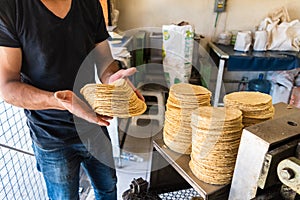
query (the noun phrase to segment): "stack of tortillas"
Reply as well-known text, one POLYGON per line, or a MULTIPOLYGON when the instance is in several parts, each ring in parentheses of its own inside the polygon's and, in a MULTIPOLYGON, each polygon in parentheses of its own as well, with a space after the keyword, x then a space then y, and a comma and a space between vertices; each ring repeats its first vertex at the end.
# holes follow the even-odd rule
POLYGON ((186 83, 179 83, 171 86, 166 106, 167 108, 165 114, 165 121, 163 133, 163 139, 165 144, 172 150, 179 153, 186 154, 190 154, 191 150, 191 126, 190 124, 192 111, 202 106, 209 106, 210 102, 211 92, 202 86, 198 86, 186 83))
POLYGON ((242 112, 239 110, 234 108, 214 107, 201 107, 193 112, 191 121, 192 131, 192 147, 191 160, 189 164, 191 170, 197 178, 207 183, 220 185, 229 183, 232 177, 242 130, 243 127, 242 122, 242 112))
POLYGON ((101 115, 112 116, 123 118, 135 116, 143 114, 146 110, 147 106, 146 106, 145 102, 138 98, 136 94, 133 90, 129 85, 125 79, 119 79, 114 82, 110 84, 88 84, 83 87, 80 92, 82 93, 84 97, 94 110, 97 113, 101 115))
POLYGON ((225 107, 232 107, 237 108, 241 110, 243 114, 243 121, 244 127, 247 127, 273 118, 274 114, 274 108, 272 104, 272 97, 269 95, 264 93, 258 92, 254 92, 243 91, 239 92, 235 92, 228 94, 224 96, 224 103, 225 107))

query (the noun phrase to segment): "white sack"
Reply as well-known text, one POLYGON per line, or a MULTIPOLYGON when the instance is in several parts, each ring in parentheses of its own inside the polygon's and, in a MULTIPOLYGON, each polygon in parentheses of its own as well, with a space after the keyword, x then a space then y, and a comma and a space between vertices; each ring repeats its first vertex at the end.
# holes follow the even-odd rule
POLYGON ((163 33, 163 48, 164 52, 163 65, 165 75, 168 86, 170 86, 176 83, 185 82, 183 83, 188 83, 189 79, 191 75, 193 50, 194 34, 193 27, 190 25, 179 26, 177 25, 163 25, 162 29, 163 33))

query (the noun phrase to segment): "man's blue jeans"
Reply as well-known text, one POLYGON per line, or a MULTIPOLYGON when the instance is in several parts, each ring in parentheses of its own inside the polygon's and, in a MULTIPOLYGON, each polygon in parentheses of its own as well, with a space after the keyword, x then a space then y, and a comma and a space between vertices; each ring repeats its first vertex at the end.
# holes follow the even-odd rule
MULTIPOLYGON (((81 165, 89 177, 95 192, 95 196, 97 200, 117 200, 116 185, 117 180, 116 176, 116 172, 113 166, 108 166, 104 164, 89 153, 83 144, 68 145, 67 147, 48 150, 41 149, 37 144, 33 144, 33 148, 36 156, 38 170, 43 174, 46 183, 48 195, 51 200, 74 200, 79 199, 78 189, 79 191, 79 177, 80 165, 81 165)), ((111 157, 113 160, 112 155, 107 155, 107 158, 111 157)))

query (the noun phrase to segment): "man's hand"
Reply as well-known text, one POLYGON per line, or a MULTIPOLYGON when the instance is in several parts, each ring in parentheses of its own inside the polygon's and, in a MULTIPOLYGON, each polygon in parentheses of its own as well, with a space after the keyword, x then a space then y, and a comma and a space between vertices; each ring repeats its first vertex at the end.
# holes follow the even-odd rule
POLYGON ((86 120, 86 121, 97 124, 103 126, 109 126, 110 123, 106 120, 109 120, 113 118, 111 117, 98 115, 84 102, 71 91, 69 90, 65 90, 63 91, 59 91, 54 93, 55 98, 60 102, 63 107, 76 116, 86 120))
POLYGON ((134 67, 126 69, 124 69, 126 70, 122 69, 111 75, 109 79, 109 83, 111 83, 121 78, 124 78, 132 88, 138 97, 139 98, 144 101, 145 101, 144 97, 143 96, 131 82, 128 78, 128 76, 130 76, 137 72, 136 68, 132 68, 134 67))

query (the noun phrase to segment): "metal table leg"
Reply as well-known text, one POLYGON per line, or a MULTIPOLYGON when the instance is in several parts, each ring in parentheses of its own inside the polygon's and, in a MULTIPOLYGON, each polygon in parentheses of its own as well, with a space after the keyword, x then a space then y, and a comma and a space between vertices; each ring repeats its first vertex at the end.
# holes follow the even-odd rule
POLYGON ((213 106, 216 107, 219 105, 219 100, 221 92, 221 90, 223 79, 223 75, 224 71, 225 61, 224 59, 220 59, 219 63, 217 79, 215 90, 215 92, 213 106))

